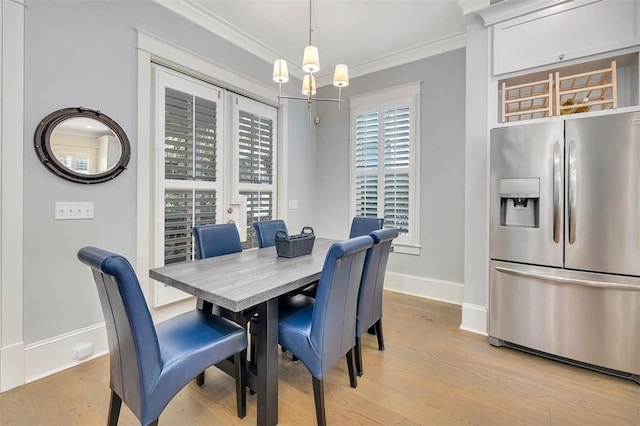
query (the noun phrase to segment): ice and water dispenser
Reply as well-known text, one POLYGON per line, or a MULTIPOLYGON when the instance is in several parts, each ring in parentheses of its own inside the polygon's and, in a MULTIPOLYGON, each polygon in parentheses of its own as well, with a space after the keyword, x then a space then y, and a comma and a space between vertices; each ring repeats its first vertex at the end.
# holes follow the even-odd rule
POLYGON ((500 207, 500 226, 539 228, 539 212, 540 182, 540 178, 512 178, 512 179, 499 179, 500 207))

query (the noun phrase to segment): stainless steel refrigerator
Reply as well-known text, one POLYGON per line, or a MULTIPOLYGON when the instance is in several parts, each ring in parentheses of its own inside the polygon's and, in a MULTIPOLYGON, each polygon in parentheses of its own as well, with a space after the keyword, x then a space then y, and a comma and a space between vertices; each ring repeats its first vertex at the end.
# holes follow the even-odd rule
POLYGON ((490 271, 488 331, 490 343, 496 346, 506 345, 629 378, 640 383, 640 112, 576 118, 548 122, 499 128, 491 130, 490 153, 490 271))

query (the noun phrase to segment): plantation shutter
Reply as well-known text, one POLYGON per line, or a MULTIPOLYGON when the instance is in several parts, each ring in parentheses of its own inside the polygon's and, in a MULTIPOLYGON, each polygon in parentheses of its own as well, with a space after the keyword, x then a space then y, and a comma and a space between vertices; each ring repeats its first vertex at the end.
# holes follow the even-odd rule
POLYGON ((405 106, 384 110, 384 166, 385 170, 384 183, 384 219, 385 227, 396 227, 400 233, 409 233, 409 203, 410 185, 409 176, 411 131, 410 108, 405 106), (407 171, 404 173, 386 173, 394 169, 400 171, 407 171))
POLYGON ((245 183, 273 183, 273 159, 274 149, 273 120, 246 111, 240 110, 238 127, 239 135, 239 181, 245 183))
POLYGON ((193 260, 195 255, 191 230, 193 226, 216 223, 217 215, 218 191, 215 187, 218 180, 218 163, 217 154, 218 133, 217 124, 219 119, 217 100, 200 97, 189 91, 180 90, 166 86, 164 92, 164 114, 163 118, 164 144, 164 264, 193 260))
POLYGON ((246 239, 243 245, 244 249, 258 247, 257 240, 252 222, 276 219, 276 209, 277 169, 276 165, 277 145, 277 109, 243 97, 237 97, 235 102, 236 108, 236 148, 238 179, 237 184, 238 192, 246 202, 246 223, 237 226, 246 226, 246 239))
POLYGON ((378 162, 379 122, 379 117, 377 112, 358 114, 356 118, 356 151, 355 158, 357 170, 370 170, 378 168, 378 162))
POLYGON ((252 226, 253 222, 269 220, 274 219, 274 204, 273 193, 270 191, 259 191, 251 192, 242 190, 240 194, 246 197, 247 207, 247 220, 246 224, 247 228, 247 239, 245 244, 245 248, 256 247, 258 246, 257 237, 252 226))
POLYGON ((167 87, 165 101, 165 179, 215 181, 216 177, 216 103, 212 101, 198 97, 167 87))

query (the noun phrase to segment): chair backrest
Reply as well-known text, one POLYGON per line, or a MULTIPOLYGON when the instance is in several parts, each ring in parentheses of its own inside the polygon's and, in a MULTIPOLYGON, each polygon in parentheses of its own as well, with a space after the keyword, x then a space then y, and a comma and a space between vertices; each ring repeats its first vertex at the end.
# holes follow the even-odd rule
POLYGON ((284 221, 279 219, 266 221, 253 222, 253 227, 256 233, 259 247, 260 248, 270 247, 275 245, 275 235, 276 231, 281 230, 287 231, 286 225, 284 221))
POLYGON ((353 238, 357 236, 369 235, 372 231, 382 229, 384 221, 384 218, 360 217, 354 217, 351 226, 350 231, 349 238, 353 238))
POLYGON ((333 244, 327 253, 318 285, 313 312, 310 336, 311 342, 319 354, 322 360, 320 368, 322 371, 311 372, 320 378, 327 371, 354 346, 357 299, 363 268, 366 250, 374 244, 370 236, 362 236, 333 244))
POLYGON ((242 251, 242 246, 238 230, 235 224, 228 224, 214 224, 195 226, 192 229, 195 241, 196 251, 196 258, 201 259, 229 254, 240 252, 242 251))
POLYGON ((361 336, 363 332, 376 323, 382 316, 382 294, 385 274, 388 258, 391 248, 392 240, 398 236, 398 231, 394 228, 387 228, 385 229, 373 231, 370 235, 374 241, 374 245, 368 249, 366 254, 358 298, 356 336, 361 336))
POLYGON ((77 254, 79 260, 92 268, 104 315, 108 338, 110 358, 110 388, 118 394, 129 408, 140 418, 143 400, 153 387, 161 371, 161 356, 156 331, 144 297, 134 270, 128 261, 121 256, 96 247, 83 247, 77 254))

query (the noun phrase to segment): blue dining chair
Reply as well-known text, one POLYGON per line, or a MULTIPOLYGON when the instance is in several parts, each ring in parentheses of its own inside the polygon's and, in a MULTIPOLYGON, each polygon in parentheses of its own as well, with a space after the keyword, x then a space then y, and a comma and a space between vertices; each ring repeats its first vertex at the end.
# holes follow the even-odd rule
POLYGON ((259 248, 263 248, 270 247, 275 245, 275 235, 276 231, 281 230, 287 232, 287 228, 285 222, 279 219, 274 220, 262 221, 253 222, 253 227, 256 233, 259 248))
POLYGON ((196 251, 196 258, 201 259, 213 257, 240 252, 242 251, 242 246, 238 230, 235 224, 212 224, 195 226, 191 229, 194 236, 196 251))
POLYGON ((353 362, 353 351, 355 336, 357 300, 366 252, 374 243, 370 236, 362 236, 333 244, 327 253, 321 274, 315 299, 301 295, 294 297, 307 301, 294 308, 288 303, 285 309, 279 309, 278 339, 280 344, 287 349, 303 363, 312 375, 316 413, 318 425, 326 425, 323 379, 326 373, 345 355, 352 387, 356 387, 357 383, 353 362))
MULTIPOLYGON (((192 229, 195 245, 197 259, 202 259, 230 254, 237 253, 242 251, 242 245, 237 227, 234 223, 225 223, 223 224, 211 224, 195 226, 192 229)), ((246 327, 246 325, 257 311, 257 309, 252 309, 236 313, 198 298, 197 305, 197 309, 207 311, 231 320, 246 327)), ((204 370, 197 378, 197 385, 202 386, 205 381, 204 370)), ((252 346, 254 342, 252 338, 252 346)))
POLYGON ((246 399, 244 390, 246 381, 245 364, 240 355, 247 347, 246 333, 242 328, 230 321, 203 311, 191 311, 154 325, 134 270, 124 257, 96 247, 84 247, 76 254, 79 260, 92 268, 106 324, 110 358, 110 381, 111 395, 108 422, 109 426, 117 424, 122 402, 126 404, 143 425, 156 424, 161 413, 173 397, 191 380, 205 369, 233 355, 237 366, 236 375, 237 409, 239 417, 244 417, 246 412, 246 399))
POLYGON ((361 337, 364 331, 374 327, 378 342, 378 347, 381 352, 385 349, 382 328, 382 303, 384 278, 388 259, 393 239, 397 238, 399 232, 394 228, 381 229, 369 233, 375 244, 367 250, 359 292, 356 325, 355 358, 356 369, 358 376, 363 376, 361 349, 361 337))
POLYGON ((357 237, 355 236, 369 235, 372 231, 381 229, 383 228, 384 220, 383 218, 361 217, 357 216, 352 219, 349 238, 357 237))

